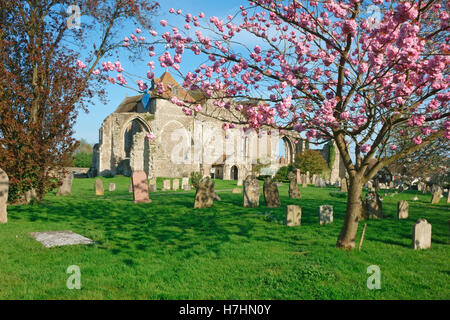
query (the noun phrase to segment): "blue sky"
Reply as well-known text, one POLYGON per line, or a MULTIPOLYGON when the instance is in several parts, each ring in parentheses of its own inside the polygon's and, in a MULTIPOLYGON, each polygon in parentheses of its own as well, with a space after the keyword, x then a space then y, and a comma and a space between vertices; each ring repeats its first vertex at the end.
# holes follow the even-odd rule
MULTIPOLYGON (((98 131, 103 121, 109 114, 113 112, 126 96, 132 96, 138 94, 136 91, 116 85, 108 84, 105 89, 108 95, 108 102, 105 106, 101 101, 94 99, 94 103, 89 106, 89 113, 80 112, 74 130, 74 137, 77 139, 85 138, 89 143, 93 144, 98 142, 98 131)), ((164 28, 160 26, 159 21, 163 18, 171 24, 182 27, 184 20, 179 17, 168 12, 171 7, 175 9, 180 9, 185 13, 189 12, 196 15, 203 11, 207 17, 214 16, 225 19, 228 14, 236 13, 245 1, 241 0, 213 1, 209 0, 190 0, 172 1, 160 0, 161 8, 158 15, 154 19, 154 29, 160 33, 164 28)), ((145 77, 148 69, 146 65, 149 60, 149 56, 143 57, 143 61, 137 61, 135 64, 128 62, 124 55, 119 57, 123 67, 128 72, 145 77)), ((188 59, 182 62, 182 69, 189 70, 198 66, 198 62, 188 59)), ((128 29, 124 29, 121 34, 117 34, 117 38, 121 39, 135 32, 135 26, 131 25, 128 29)), ((137 78, 126 78, 131 87, 137 87, 135 82, 137 78)), ((165 71, 158 67, 154 70, 157 78, 165 71)), ((147 39, 152 39, 147 30, 142 32, 147 39)), ((109 60, 113 62, 115 57, 104 59, 101 62, 109 60)), ((158 66, 157 60, 153 59, 155 62, 155 66, 158 66)), ((83 22, 81 19, 81 28, 83 22)), ((110 75, 114 76, 115 72, 110 75)))

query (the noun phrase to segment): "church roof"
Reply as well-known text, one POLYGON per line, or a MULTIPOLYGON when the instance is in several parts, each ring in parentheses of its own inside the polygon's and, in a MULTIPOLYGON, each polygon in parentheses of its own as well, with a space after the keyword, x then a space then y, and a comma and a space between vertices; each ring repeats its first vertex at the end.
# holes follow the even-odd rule
POLYGON ((143 94, 135 96, 127 97, 126 97, 114 112, 117 113, 121 113, 134 112, 138 111, 136 109, 137 105, 142 99, 143 98, 143 94))

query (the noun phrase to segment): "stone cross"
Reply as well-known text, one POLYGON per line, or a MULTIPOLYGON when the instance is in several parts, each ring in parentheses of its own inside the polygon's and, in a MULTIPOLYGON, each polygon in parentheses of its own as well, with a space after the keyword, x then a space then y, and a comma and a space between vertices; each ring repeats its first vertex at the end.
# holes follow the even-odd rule
POLYGON ((301 197, 297 182, 297 177, 295 173, 294 172, 290 172, 288 175, 288 178, 290 182, 289 185, 289 198, 294 199, 300 199, 301 197))
POLYGON ((73 173, 71 172, 66 172, 61 175, 61 180, 62 184, 58 187, 58 191, 56 195, 60 196, 71 195, 72 195, 72 191, 73 173))
POLYGON ((296 226, 301 225, 301 217, 302 211, 300 206, 296 205, 287 205, 286 225, 289 226, 296 226))
POLYGON ((319 224, 321 225, 328 224, 333 222, 333 206, 329 205, 323 205, 319 206, 319 224))
POLYGON ((151 202, 151 199, 149 199, 149 193, 147 180, 147 176, 145 172, 145 171, 140 170, 138 171, 133 172, 132 176, 133 190, 133 198, 135 203, 147 203, 151 202))
POLYGON ((95 185, 95 189, 96 195, 104 195, 104 189, 103 185, 102 180, 98 178, 97 180, 96 178, 95 185))
POLYGON ((409 209, 409 205, 407 201, 406 200, 402 200, 398 202, 397 207, 397 215, 398 219, 407 219, 408 217, 409 209))
POLYGON ((251 175, 250 175, 248 176, 247 176, 244 182, 243 197, 243 206, 246 207, 259 207, 260 189, 259 184, 257 178, 251 175))
POLYGON ((194 208, 208 208, 212 207, 214 201, 215 195, 214 186, 214 182, 209 176, 202 178, 198 183, 198 185, 196 191, 194 204, 194 208))
POLYGON ((0 223, 7 223, 7 206, 9 187, 9 178, 5 171, 3 171, 0 167, 0 223))
POLYGON ((266 206, 270 208, 279 207, 280 205, 280 201, 278 189, 277 184, 273 181, 271 177, 267 177, 264 182, 263 189, 264 197, 266 204, 266 206))
POLYGON ((431 246, 431 242, 432 228, 431 224, 426 221, 428 220, 423 219, 419 219, 416 223, 413 228, 413 248, 417 250, 424 249, 429 249, 431 246))

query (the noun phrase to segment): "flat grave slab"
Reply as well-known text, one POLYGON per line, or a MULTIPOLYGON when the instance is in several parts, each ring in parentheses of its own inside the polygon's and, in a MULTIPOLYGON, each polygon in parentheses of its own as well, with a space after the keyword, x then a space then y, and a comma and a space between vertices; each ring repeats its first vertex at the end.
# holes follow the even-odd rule
POLYGON ((51 248, 51 247, 71 245, 82 244, 94 244, 95 242, 90 239, 68 230, 65 231, 61 231, 39 232, 31 232, 30 235, 38 241, 42 243, 46 248, 51 248))

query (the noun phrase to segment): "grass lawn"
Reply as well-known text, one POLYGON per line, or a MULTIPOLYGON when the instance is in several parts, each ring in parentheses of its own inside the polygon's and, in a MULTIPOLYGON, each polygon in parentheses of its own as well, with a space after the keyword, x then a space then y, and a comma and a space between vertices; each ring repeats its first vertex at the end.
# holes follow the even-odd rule
MULTIPOLYGON (((336 249, 335 244, 343 222, 346 199, 333 193, 337 188, 301 188, 302 200, 288 199, 288 183, 280 187, 282 207, 273 209, 266 208, 262 195, 260 208, 242 208, 242 195, 230 193, 236 182, 216 180, 216 188, 222 200, 209 209, 193 209, 194 191, 158 192, 149 194, 153 202, 149 204, 134 204, 127 188, 131 179, 119 176, 114 178, 104 178, 105 196, 95 196, 93 179, 74 179, 72 197, 57 197, 54 192, 48 194, 42 203, 26 206, 8 206, 9 222, 0 226, 0 299, 450 299, 450 259, 449 230, 450 208, 444 197, 439 204, 430 205, 431 195, 418 194, 419 201, 411 201, 416 192, 412 191, 385 198, 382 205, 386 219, 368 221, 363 250, 348 252, 336 249), (60 247, 48 249, 30 237, 29 232, 71 230, 93 239, 97 244, 60 247), (432 246, 430 250, 416 251, 411 248, 413 224, 420 218, 426 218, 432 225, 432 246), (302 225, 297 227, 284 226, 286 204, 299 204, 302 208, 302 225), (66 288, 67 268, 72 265, 80 266, 82 290, 70 290, 66 288), (381 290, 369 290, 366 285, 369 265, 378 265, 381 270, 381 290), (318 207, 322 204, 334 205, 334 224, 318 226, 318 207), (396 203, 404 199, 410 202, 409 220, 396 220, 396 203), (116 191, 109 193, 107 185, 111 182, 116 183, 116 191)), ((359 224, 358 243, 363 224, 359 224)), ((158 189, 162 188, 162 180, 158 179, 158 189)))

